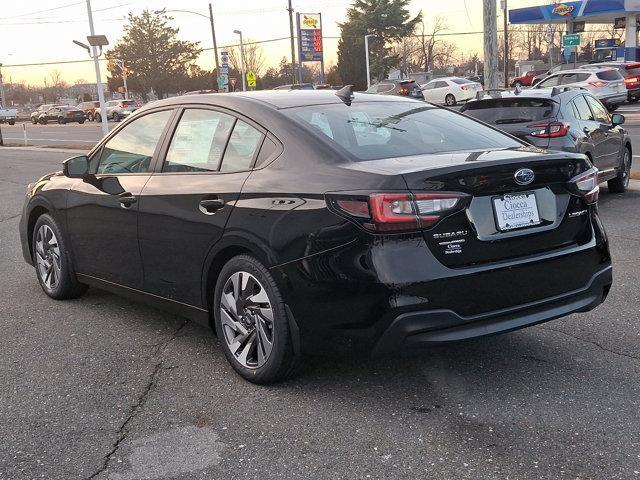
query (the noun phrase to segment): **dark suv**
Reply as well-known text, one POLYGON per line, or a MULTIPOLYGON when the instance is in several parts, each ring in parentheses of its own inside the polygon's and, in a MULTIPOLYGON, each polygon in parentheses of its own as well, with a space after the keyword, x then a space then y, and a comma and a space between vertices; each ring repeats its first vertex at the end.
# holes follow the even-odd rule
POLYGON ((413 80, 384 80, 376 84, 370 86, 365 93, 380 94, 389 95, 408 96, 412 98, 423 100, 424 98, 420 85, 413 80))
POLYGON ((600 101, 586 90, 573 87, 556 87, 552 89, 540 90, 528 90, 521 92, 504 92, 492 91, 490 95, 468 103, 462 107, 461 112, 492 125, 537 147, 585 154, 599 170, 600 181, 608 181, 609 190, 616 193, 623 193, 628 186, 632 157, 632 146, 626 130, 620 127, 626 119, 620 114, 610 114, 600 101))

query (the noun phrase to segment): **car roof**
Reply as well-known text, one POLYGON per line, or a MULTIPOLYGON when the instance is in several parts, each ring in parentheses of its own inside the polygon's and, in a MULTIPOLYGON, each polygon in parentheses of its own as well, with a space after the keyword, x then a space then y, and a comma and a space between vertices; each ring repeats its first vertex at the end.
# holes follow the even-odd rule
MULTIPOLYGON (((293 90, 289 91, 283 90, 278 91, 268 90, 228 93, 223 95, 215 94, 210 94, 179 96, 152 102, 147 106, 154 107, 165 105, 174 105, 198 103, 225 106, 230 108, 243 106, 249 108, 253 105, 260 105, 277 109, 316 105, 340 104, 344 101, 337 96, 335 90, 293 90)), ((415 102, 423 104, 423 102, 406 97, 391 96, 367 94, 363 92, 354 92, 353 103, 366 102, 415 102)))
POLYGON ((597 73, 607 71, 616 70, 612 67, 594 67, 590 65, 585 65, 578 68, 559 71, 558 70, 557 74, 578 73, 583 73, 587 70, 594 71, 597 73))

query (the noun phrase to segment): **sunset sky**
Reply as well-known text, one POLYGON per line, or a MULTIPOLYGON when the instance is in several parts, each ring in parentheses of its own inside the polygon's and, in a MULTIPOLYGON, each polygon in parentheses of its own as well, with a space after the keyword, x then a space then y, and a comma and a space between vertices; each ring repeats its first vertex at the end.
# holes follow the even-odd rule
MULTIPOLYGON (((3 71, 5 81, 25 81, 32 84, 42 84, 52 70, 59 69, 70 84, 82 79, 93 82, 95 77, 92 62, 85 63, 31 66, 10 66, 12 65, 87 59, 87 53, 72 43, 73 39, 84 41, 89 33, 85 0, 25 0, 18 2, 2 0, 0 10, 0 63, 4 64, 3 71)), ((245 39, 264 40, 289 36, 288 15, 286 9, 287 0, 246 0, 242 2, 230 0, 213 0, 213 5, 218 47, 237 43, 237 37, 232 30, 242 30, 245 39)), ((186 9, 208 15, 208 0, 92 0, 96 33, 105 34, 113 46, 121 35, 125 17, 130 12, 138 13, 145 9, 186 9)), ((411 11, 414 15, 422 10, 427 22, 437 16, 447 17, 449 33, 482 31, 482 0, 411 0, 411 11)), ((326 66, 336 62, 337 37, 340 33, 337 23, 343 21, 350 2, 343 0, 293 0, 293 6, 296 11, 304 13, 322 12, 326 66)), ((204 48, 213 47, 208 19, 191 14, 174 12, 174 24, 180 28, 180 39, 199 41, 204 48)), ((482 50, 482 35, 459 35, 446 38, 457 44, 460 54, 466 56, 482 50)), ((268 65, 276 65, 289 51, 288 39, 262 44, 268 65)), ((517 7, 551 3, 547 0, 509 0, 509 7, 517 7)), ((211 68, 213 64, 213 53, 209 51, 203 53, 199 62, 203 68, 211 68)))

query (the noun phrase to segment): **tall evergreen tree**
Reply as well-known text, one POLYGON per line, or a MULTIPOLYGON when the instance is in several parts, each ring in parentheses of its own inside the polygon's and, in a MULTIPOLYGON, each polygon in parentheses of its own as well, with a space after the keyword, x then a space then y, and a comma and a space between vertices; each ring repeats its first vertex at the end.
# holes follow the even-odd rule
POLYGON ((341 29, 341 37, 338 44, 338 68, 343 84, 352 84, 361 89, 366 88, 366 70, 364 44, 364 36, 370 34, 377 36, 369 40, 370 56, 371 79, 382 79, 388 74, 389 70, 399 64, 399 56, 391 54, 390 42, 397 41, 404 37, 412 34, 416 26, 422 19, 422 13, 418 14, 415 18, 411 18, 408 8, 410 0, 356 0, 347 11, 347 20, 339 25, 341 29))

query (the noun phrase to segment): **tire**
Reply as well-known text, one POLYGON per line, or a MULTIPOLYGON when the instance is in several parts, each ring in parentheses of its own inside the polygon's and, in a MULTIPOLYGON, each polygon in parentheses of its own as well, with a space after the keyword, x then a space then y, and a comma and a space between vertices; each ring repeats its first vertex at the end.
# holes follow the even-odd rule
POLYGON ((100 113, 96 113, 94 116, 94 120, 97 122, 101 122, 101 117, 100 113))
POLYGON ((284 303, 279 289, 274 279, 266 267, 253 257, 248 255, 239 255, 228 261, 222 269, 216 283, 213 300, 215 329, 227 359, 235 371, 246 380, 258 384, 267 384, 282 381, 292 376, 298 364, 298 359, 294 352, 292 338, 284 303), (243 304, 239 316, 236 312, 239 303, 243 304), (245 290, 234 287, 245 283, 245 290), (245 305, 252 300, 254 305, 245 305), (260 307, 255 306, 259 301, 260 307))
POLYGON ((76 298, 84 294, 88 287, 77 280, 70 256, 59 228, 55 220, 49 214, 43 214, 36 220, 31 241, 32 245, 32 254, 38 280, 44 292, 51 298, 59 300, 76 298))
POLYGON ((120 117, 118 113, 119 112, 113 112, 112 117, 113 121, 116 122, 120 121, 120 117))
POLYGON ((623 157, 621 163, 621 169, 617 176, 607 182, 608 188, 610 193, 624 193, 627 189, 629 184, 631 164, 632 159, 630 151, 628 147, 625 147, 623 157))
POLYGON ((80 124, 84 124, 85 122, 85 120, 79 120, 78 123, 80 124))
POLYGON ((515 81, 517 82, 514 82, 513 86, 516 87, 522 87, 523 85, 524 84, 520 81, 515 81))
POLYGON ((38 123, 38 119, 32 116, 31 119, 32 124, 37 125, 38 123))
POLYGON ((11 126, 15 125, 15 121, 11 120, 7 122, 9 123, 8 124, 11 126))
POLYGON ((63 118, 60 117, 57 119, 57 123, 62 125, 66 124, 66 120, 63 118))
POLYGON ((40 117, 39 122, 41 125, 46 125, 48 122, 46 118, 41 118, 40 117))
POLYGON ((450 107, 456 105, 456 100, 453 94, 447 94, 445 97, 445 104, 450 107))
POLYGON ((87 116, 87 120, 91 122, 95 121, 94 120, 94 116, 93 113, 88 113, 87 116))

